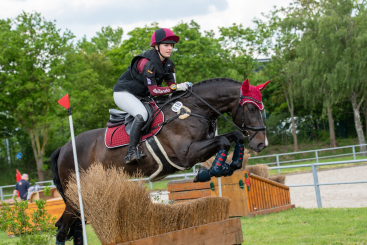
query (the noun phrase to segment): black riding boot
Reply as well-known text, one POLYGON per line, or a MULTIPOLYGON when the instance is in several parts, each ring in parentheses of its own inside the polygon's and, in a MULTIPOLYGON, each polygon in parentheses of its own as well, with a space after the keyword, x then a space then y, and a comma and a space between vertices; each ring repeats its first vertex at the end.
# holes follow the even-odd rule
POLYGON ((141 135, 141 130, 145 123, 144 119, 143 118, 139 113, 135 118, 130 132, 129 146, 127 154, 125 158, 126 162, 126 164, 136 164, 136 160, 143 159, 147 156, 141 152, 139 152, 137 147, 140 141, 141 135))

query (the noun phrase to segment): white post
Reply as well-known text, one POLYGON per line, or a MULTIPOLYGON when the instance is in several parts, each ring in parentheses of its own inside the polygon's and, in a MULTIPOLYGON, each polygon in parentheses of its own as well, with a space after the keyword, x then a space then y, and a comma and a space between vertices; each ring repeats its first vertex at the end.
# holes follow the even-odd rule
MULTIPOLYGON (((319 163, 318 152, 316 149, 315 151, 316 163, 319 163)), ((319 168, 319 166, 316 167, 319 168)))
POLYGON ((3 191, 2 187, 0 187, 0 191, 1 201, 3 201, 3 191))
POLYGON ((82 222, 83 236, 84 244, 87 245, 87 238, 85 225, 84 212, 82 199, 80 183, 79 172, 79 168, 78 164, 76 148, 75 141, 73 126, 71 111, 71 108, 68 109, 69 115, 69 121, 71 134, 73 153, 75 166, 75 170, 77 182, 78 191, 80 210, 82 222))
MULTIPOLYGON (((279 159, 279 155, 277 154, 276 156, 277 166, 280 167, 279 159)), ((278 169, 278 173, 280 173, 281 172, 279 168, 278 169)))
POLYGON ((149 181, 151 191, 152 189, 153 191, 153 187, 152 182, 149 181))
POLYGON ((353 153, 353 159, 356 160, 355 146, 352 147, 353 153))

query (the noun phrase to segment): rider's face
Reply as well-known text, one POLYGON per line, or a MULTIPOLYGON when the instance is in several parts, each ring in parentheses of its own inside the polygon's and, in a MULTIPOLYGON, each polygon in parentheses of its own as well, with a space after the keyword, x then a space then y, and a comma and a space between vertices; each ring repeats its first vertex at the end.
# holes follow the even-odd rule
MULTIPOLYGON (((160 44, 159 49, 160 49, 160 53, 165 57, 170 57, 171 53, 172 53, 173 47, 175 45, 171 44, 160 44)), ((158 50, 158 45, 155 46, 156 50, 158 50)))

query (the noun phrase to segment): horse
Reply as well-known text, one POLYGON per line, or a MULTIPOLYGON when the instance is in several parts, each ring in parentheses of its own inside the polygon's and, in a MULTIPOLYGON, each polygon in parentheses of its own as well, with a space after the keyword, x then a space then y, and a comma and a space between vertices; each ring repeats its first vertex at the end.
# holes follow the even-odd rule
MULTIPOLYGON (((250 86, 247 79, 244 83, 228 78, 217 78, 202 81, 195 84, 186 92, 177 92, 172 96, 161 96, 156 99, 158 106, 173 103, 178 100, 187 108, 191 109, 191 115, 184 120, 176 119, 166 123, 162 129, 156 136, 165 150, 169 160, 182 169, 189 169, 197 163, 205 161, 218 152, 229 151, 231 142, 241 145, 245 144, 245 136, 249 141, 248 146, 256 152, 261 152, 268 144, 266 137, 264 125, 259 107, 254 101, 262 104, 260 95, 260 101, 248 96, 243 96, 243 90, 250 91, 256 86, 250 86), (220 115, 226 113, 231 116, 234 124, 239 130, 221 135, 215 135, 216 127, 216 121, 220 115), (250 98, 250 103, 240 103, 250 98)), ((75 139, 79 168, 85 170, 95 162, 100 162, 108 168, 113 166, 124 169, 127 173, 132 174, 139 171, 145 176, 150 176, 156 172, 159 166, 147 149, 146 142, 141 143, 141 150, 147 157, 142 161, 133 165, 124 164, 127 147, 109 149, 105 146, 105 128, 100 128, 81 133, 75 139)), ((74 230, 81 230, 80 214, 72 208, 64 194, 71 171, 75 171, 73 155, 72 144, 71 141, 56 150, 51 157, 54 182, 66 205, 65 211, 55 225, 58 229, 56 239, 61 243, 72 238, 74 230)), ((180 170, 172 166, 166 166, 160 174, 164 177, 180 170)), ((173 118, 178 114, 169 107, 165 106, 162 110, 166 118, 173 118)), ((261 91, 266 85, 260 87, 261 91)))

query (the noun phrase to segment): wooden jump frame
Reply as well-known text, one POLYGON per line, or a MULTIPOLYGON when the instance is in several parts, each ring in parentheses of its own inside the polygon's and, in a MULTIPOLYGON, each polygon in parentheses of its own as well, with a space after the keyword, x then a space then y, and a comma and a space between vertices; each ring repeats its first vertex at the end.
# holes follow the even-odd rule
POLYGON ((223 197, 227 197, 231 199, 230 216, 252 216, 270 213, 295 208, 291 203, 289 191, 289 187, 285 185, 248 173, 248 171, 235 171, 231 177, 222 177, 220 180, 221 184, 219 185, 219 178, 212 178, 212 181, 203 183, 193 183, 192 180, 176 180, 168 182, 169 199, 178 202, 186 201, 202 197, 211 196, 220 196, 220 191, 223 197))
POLYGON ((234 218, 199 226, 171 232, 155 236, 137 240, 118 244, 119 245, 153 245, 157 244, 162 245, 173 245, 171 244, 180 245, 188 244, 193 245, 226 245, 241 244, 243 241, 243 237, 241 225, 240 218, 234 218))

